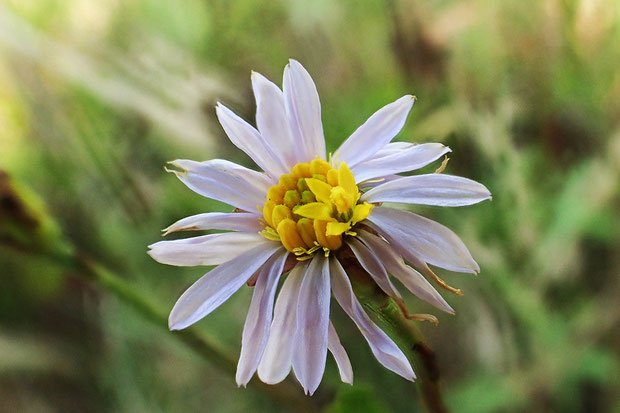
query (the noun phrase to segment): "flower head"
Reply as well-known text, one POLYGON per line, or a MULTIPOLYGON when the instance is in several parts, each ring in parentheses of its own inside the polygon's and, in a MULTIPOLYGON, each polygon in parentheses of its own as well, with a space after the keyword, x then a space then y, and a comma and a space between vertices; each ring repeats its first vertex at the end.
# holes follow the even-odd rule
POLYGON ((284 70, 283 90, 259 74, 252 72, 252 84, 257 104, 256 129, 219 103, 216 110, 220 122, 231 141, 251 157, 265 173, 260 173, 228 161, 218 159, 202 162, 176 159, 174 173, 190 188, 200 194, 229 204, 237 209, 232 213, 205 213, 184 218, 167 228, 166 233, 183 230, 227 230, 232 231, 172 241, 161 241, 150 246, 149 254, 159 262, 180 266, 213 265, 217 267, 198 280, 179 298, 170 315, 170 329, 182 329, 208 315, 246 283, 255 285, 244 329, 236 380, 239 385, 245 385, 255 373, 266 383, 277 383, 284 379, 292 369, 307 393, 312 394, 321 382, 328 350, 334 355, 343 382, 352 383, 353 373, 348 357, 329 318, 331 295, 358 326, 379 363, 407 379, 414 380, 415 375, 406 357, 396 345, 365 313, 353 292, 351 282, 339 258, 345 252, 356 260, 378 286, 406 310, 400 293, 391 282, 390 274, 421 299, 449 313, 455 312, 418 270, 447 290, 459 293, 436 276, 427 264, 454 271, 477 273, 479 268, 462 241, 448 228, 416 214, 382 205, 387 202, 448 206, 470 205, 492 197, 484 186, 468 179, 439 173, 405 176, 397 174, 422 168, 444 156, 450 149, 439 143, 414 144, 390 142, 402 128, 415 99, 409 94, 378 110, 343 143, 333 156, 326 157, 318 92, 309 74, 297 61, 291 60, 284 70), (276 301, 275 294, 280 278, 285 278, 276 301))

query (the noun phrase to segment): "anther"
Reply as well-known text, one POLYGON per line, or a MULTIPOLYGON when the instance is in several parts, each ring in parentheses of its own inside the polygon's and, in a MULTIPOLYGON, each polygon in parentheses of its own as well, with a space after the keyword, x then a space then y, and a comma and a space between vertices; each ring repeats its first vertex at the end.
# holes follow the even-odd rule
POLYGON ((398 298, 394 297, 395 301, 399 307, 404 317, 409 320, 422 321, 427 321, 438 325, 439 323, 438 319, 434 316, 430 314, 410 314, 402 298, 398 298))
POLYGON ((442 279, 438 276, 429 268, 425 268, 425 273, 430 276, 433 280, 435 282, 442 288, 450 292, 460 296, 464 296, 461 290, 450 286, 442 279))
POLYGON ((444 159, 439 167, 439 168, 436 169, 435 173, 440 174, 438 173, 442 173, 445 169, 447 165, 449 160, 448 156, 445 156, 444 159))

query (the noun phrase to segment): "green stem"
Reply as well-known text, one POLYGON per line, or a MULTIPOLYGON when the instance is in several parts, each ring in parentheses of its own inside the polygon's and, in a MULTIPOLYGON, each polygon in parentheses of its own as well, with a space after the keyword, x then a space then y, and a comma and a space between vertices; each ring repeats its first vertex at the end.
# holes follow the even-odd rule
POLYGON ((417 376, 417 386, 423 406, 430 413, 445 413, 449 411, 444 403, 439 381, 439 373, 435 354, 414 321, 407 319, 396 302, 377 287, 368 274, 356 262, 348 261, 347 272, 351 278, 354 290, 363 307, 376 318, 385 329, 392 333, 395 337, 404 347, 412 363, 417 376))
MULTIPOLYGON (((144 295, 116 274, 82 256, 77 255, 70 260, 79 272, 132 308, 145 318, 166 332, 179 340, 220 369, 233 376, 235 375, 237 362, 235 358, 223 350, 209 338, 192 329, 170 332, 167 327, 167 314, 161 311, 144 297, 144 295)), ((315 412, 318 408, 313 400, 304 396, 297 386, 288 380, 277 385, 268 385, 254 378, 249 384, 249 386, 267 395, 275 401, 288 405, 302 412, 315 412)), ((66 256, 63 261, 67 262, 66 256)))

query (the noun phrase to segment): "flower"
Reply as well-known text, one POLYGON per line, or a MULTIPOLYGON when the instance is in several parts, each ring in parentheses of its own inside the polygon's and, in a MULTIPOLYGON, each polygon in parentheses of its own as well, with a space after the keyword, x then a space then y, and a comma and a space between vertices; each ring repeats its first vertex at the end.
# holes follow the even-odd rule
MULTIPOLYGON (((434 274, 427 264, 458 272, 477 273, 479 268, 462 241, 448 228, 416 214, 382 205, 387 202, 447 206, 469 205, 491 198, 490 193, 484 186, 469 179, 437 173, 407 176, 397 174, 422 168, 451 151, 440 143, 390 143, 403 126, 416 98, 407 95, 381 108, 353 133, 327 161, 325 150, 319 96, 311 77, 298 61, 290 60, 284 71, 283 90, 258 73, 252 73, 252 84, 257 106, 256 129, 219 102, 216 108, 218 119, 231 141, 253 159, 264 174, 222 159, 204 161, 178 160, 171 162, 179 179, 198 194, 235 206, 234 213, 204 213, 182 219, 165 230, 166 234, 182 230, 226 230, 233 231, 154 243, 148 253, 159 262, 178 266, 218 265, 181 294, 170 315, 168 324, 172 330, 187 328, 213 311, 246 283, 254 285, 253 295, 244 328, 236 381, 244 387, 256 371, 264 383, 279 383, 292 369, 307 394, 313 394, 323 377, 328 349, 333 354, 343 382, 352 383, 353 375, 349 359, 329 318, 331 295, 356 324, 379 363, 412 382, 415 375, 405 355, 387 335, 366 314, 353 292, 351 282, 338 257, 342 251, 348 251, 384 292, 396 300, 406 313, 401 295, 390 280, 389 273, 421 299, 450 314, 455 312, 422 274, 404 261, 412 264, 442 287, 457 293, 434 274), (275 289, 292 262, 294 266, 286 276, 274 306, 275 289)), ((411 318, 429 319, 430 315, 415 315, 411 318)))

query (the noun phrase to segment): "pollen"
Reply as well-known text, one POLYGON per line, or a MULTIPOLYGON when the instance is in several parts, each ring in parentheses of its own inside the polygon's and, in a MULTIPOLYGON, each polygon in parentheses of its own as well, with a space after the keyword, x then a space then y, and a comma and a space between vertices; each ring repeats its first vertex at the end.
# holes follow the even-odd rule
POLYGON ((326 160, 316 159, 307 163, 300 163, 291 168, 291 173, 281 176, 277 185, 271 186, 266 195, 266 201, 262 208, 264 218, 265 228, 260 234, 271 240, 278 239, 287 250, 294 253, 299 260, 309 259, 317 250, 328 255, 330 251, 338 250, 343 244, 343 236, 355 236, 356 234, 352 229, 357 223, 367 218, 371 213, 373 205, 366 203, 358 203, 361 194, 356 184, 353 174, 345 163, 341 162, 339 168, 334 168, 326 160))

